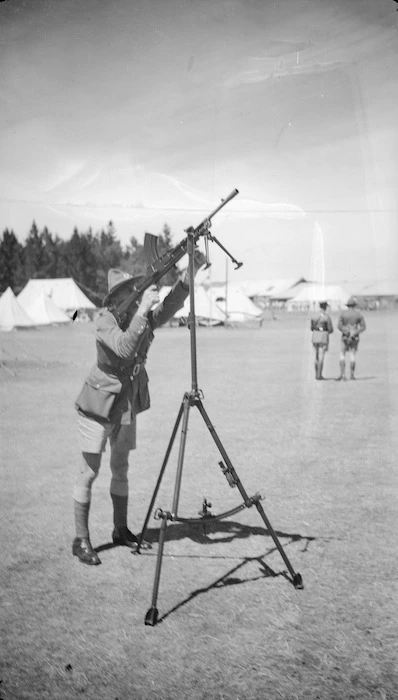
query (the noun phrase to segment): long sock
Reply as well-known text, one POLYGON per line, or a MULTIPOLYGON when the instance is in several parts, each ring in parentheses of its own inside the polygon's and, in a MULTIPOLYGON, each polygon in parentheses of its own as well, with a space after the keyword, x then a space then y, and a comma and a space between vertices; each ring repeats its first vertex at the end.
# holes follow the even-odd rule
POLYGON ((340 363, 340 373, 342 377, 345 375, 345 361, 341 360, 340 363))
POLYGON ((121 496, 111 493, 111 496, 113 504, 113 513, 114 527, 118 529, 122 528, 127 526, 127 520, 128 496, 121 496))
POLYGON ((88 538, 89 536, 88 520, 89 516, 90 502, 82 503, 78 501, 74 500, 74 514, 75 520, 76 538, 88 538))
POLYGON ((350 372, 351 378, 354 377, 355 369, 355 362, 351 362, 350 365, 350 372))

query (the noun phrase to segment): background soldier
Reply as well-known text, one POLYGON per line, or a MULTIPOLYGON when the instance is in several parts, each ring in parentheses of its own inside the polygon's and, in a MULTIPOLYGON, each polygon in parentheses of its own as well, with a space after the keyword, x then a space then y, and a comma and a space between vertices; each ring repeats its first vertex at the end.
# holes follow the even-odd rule
POLYGON ((338 329, 342 332, 340 358, 340 375, 337 380, 345 380, 345 361, 346 353, 350 353, 350 378, 355 379, 356 354, 359 342, 359 335, 366 330, 365 320, 362 313, 357 308, 357 299, 351 296, 346 303, 347 309, 341 312, 338 322, 338 329))
POLYGON ((320 312, 315 315, 311 320, 312 341, 315 351, 315 378, 318 380, 323 380, 324 378, 322 374, 325 353, 328 349, 329 343, 329 336, 333 331, 333 326, 332 321, 327 311, 328 304, 326 302, 320 302, 320 312))

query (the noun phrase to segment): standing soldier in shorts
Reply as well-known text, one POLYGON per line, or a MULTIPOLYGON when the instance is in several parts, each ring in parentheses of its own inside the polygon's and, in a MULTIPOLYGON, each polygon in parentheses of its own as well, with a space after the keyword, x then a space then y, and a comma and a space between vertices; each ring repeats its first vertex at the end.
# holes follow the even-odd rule
POLYGON ((320 311, 314 316, 311 319, 312 342, 315 350, 315 378, 318 380, 323 380, 324 378, 322 373, 325 353, 327 352, 329 344, 329 336, 333 331, 333 326, 332 321, 327 311, 328 304, 326 302, 320 302, 320 311))
MULTIPOLYGON (((113 528, 112 539, 115 544, 135 548, 138 539, 127 527, 129 451, 136 447, 136 415, 150 407, 147 374, 145 368, 147 354, 154 335, 153 331, 171 319, 182 306, 189 293, 189 276, 187 271, 184 279, 176 283, 163 302, 159 303, 159 295, 155 284, 145 290, 123 328, 117 307, 130 293, 133 285, 142 282, 144 277, 135 278, 120 269, 114 268, 108 272, 108 293, 104 300, 104 308, 99 313, 95 323, 97 361, 91 370, 76 401, 80 447, 82 454, 73 492, 76 537, 73 542, 72 553, 82 562, 89 565, 97 565, 101 563, 97 553, 91 545, 88 523, 92 486, 99 472, 102 453, 108 440, 110 444, 110 466, 111 472, 110 493, 113 505, 113 528)), ((194 254, 194 275, 206 261, 204 255, 197 249, 194 254)), ((143 543, 144 547, 149 548, 148 543, 143 543)))
POLYGON ((356 353, 358 349, 360 334, 366 330, 366 324, 362 313, 357 308, 357 299, 351 296, 346 303, 347 309, 342 311, 338 321, 338 329, 342 332, 340 358, 340 375, 337 381, 346 380, 345 372, 346 358, 346 353, 349 353, 350 365, 350 379, 355 380, 356 353))

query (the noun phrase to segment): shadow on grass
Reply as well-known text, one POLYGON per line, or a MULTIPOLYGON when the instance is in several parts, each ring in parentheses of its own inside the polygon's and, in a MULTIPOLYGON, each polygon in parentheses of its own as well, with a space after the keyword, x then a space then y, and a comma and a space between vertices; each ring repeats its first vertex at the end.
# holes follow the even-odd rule
MULTIPOLYGON (((266 536, 271 536, 269 532, 265 527, 244 525, 236 521, 222 521, 209 518, 200 523, 183 523, 173 522, 167 527, 165 541, 178 541, 187 538, 194 542, 204 545, 211 545, 219 543, 227 544, 236 539, 244 539, 253 535, 266 536)), ((280 531, 275 531, 278 538, 286 538, 293 542, 304 540, 306 543, 305 552, 309 542, 315 539, 315 537, 303 536, 296 533, 288 533, 280 531)), ((152 544, 158 542, 159 538, 160 528, 148 528, 145 533, 145 541, 152 544)), ((111 542, 99 545, 95 549, 97 553, 119 546, 111 542)))
MULTIPOLYGON (((266 527, 258 526, 246 525, 236 521, 221 521, 216 518, 208 518, 199 523, 172 523, 167 527, 166 536, 166 541, 177 541, 186 538, 188 538, 195 542, 206 545, 221 543, 229 543, 236 539, 244 539, 253 535, 266 536, 271 536, 266 527)), ((149 528, 145 534, 145 540, 153 543, 158 541, 160 528, 149 528)), ((310 538, 300 536, 302 535, 275 531, 277 536, 291 539, 293 541, 310 538)))
MULTIPOLYGON (((291 583, 294 583, 286 571, 276 572, 264 562, 264 558, 278 549, 276 547, 269 550, 265 553, 259 556, 245 557, 235 566, 228 570, 227 572, 207 586, 193 591, 184 599, 178 603, 156 620, 158 625, 182 607, 188 604, 195 598, 212 590, 219 589, 229 586, 244 584, 262 579, 270 578, 283 577, 291 583), (259 565, 259 575, 248 577, 242 577, 236 576, 236 573, 248 564, 256 561, 259 565)), ((305 539, 298 536, 293 536, 299 539, 305 539)), ((316 538, 304 538, 310 540, 316 538)))
POLYGON ((372 380, 377 379, 377 375, 373 375, 371 376, 359 377, 355 377, 354 380, 347 378, 347 379, 343 381, 338 377, 337 377, 333 380, 341 382, 342 384, 347 383, 351 381, 356 381, 354 382, 372 380))
MULTIPOLYGON (((209 519, 204 523, 171 523, 166 532, 165 541, 176 541, 188 538, 197 543, 203 544, 228 543, 237 538, 246 538, 252 535, 271 536, 266 528, 258 526, 248 526, 235 521, 222 521, 209 519), (222 536, 209 537, 214 533, 222 536)), ((232 557, 240 559, 239 563, 231 568, 227 572, 207 586, 193 591, 184 599, 157 619, 157 625, 185 605, 189 604, 193 599, 214 589, 220 589, 227 586, 238 585, 267 578, 274 578, 282 576, 292 584, 294 583, 286 571, 276 572, 264 562, 264 558, 279 550, 275 545, 260 556, 232 557), (237 572, 252 562, 258 562, 260 574, 250 577, 236 576, 237 572)), ((306 551, 310 542, 317 538, 310 536, 303 536, 297 533, 288 533, 280 531, 275 531, 277 538, 285 538, 289 540, 284 546, 300 541, 304 541, 305 545, 302 551, 306 551)), ((160 528, 147 529, 145 536, 145 540, 150 543, 158 542, 160 528)), ((173 553, 172 558, 206 558, 206 555, 190 554, 184 553, 180 555, 173 553)), ((113 543, 106 543, 96 548, 97 553, 118 546, 113 543)), ((229 558, 228 556, 210 555, 210 558, 229 558)), ((156 552, 146 552, 147 556, 157 556, 156 552)), ((162 556, 168 556, 164 552, 162 556)))
MULTIPOLYGON (((274 578, 281 576, 294 585, 294 581, 286 571, 276 572, 264 562, 264 558, 278 551, 277 545, 268 549, 263 555, 239 557, 240 562, 206 587, 194 590, 183 600, 157 619, 157 623, 161 622, 185 605, 189 604, 193 599, 214 589, 220 589, 226 586, 238 585, 267 578, 274 578), (248 577, 240 577, 235 574, 253 561, 259 564, 259 575, 248 577)), ((203 544, 211 544, 223 542, 227 543, 237 538, 246 538, 253 535, 271 536, 270 532, 263 527, 244 525, 235 521, 206 520, 204 524, 173 523, 166 531, 166 540, 177 540, 188 537, 194 541, 203 544), (214 538, 209 536, 212 532, 223 533, 227 536, 214 538), (203 533, 203 524, 206 528, 203 533)), ((297 533, 290 533, 275 531, 276 537, 289 539, 285 546, 298 541, 304 541, 305 545, 302 551, 306 551, 310 542, 317 538, 310 536, 303 536, 297 533)), ((146 539, 155 543, 159 530, 152 530, 146 531, 146 539)), ((203 558, 207 555, 173 554, 173 558, 203 558)), ((215 557, 210 555, 210 558, 221 558, 215 557)), ((228 555, 222 558, 228 559, 228 555)))

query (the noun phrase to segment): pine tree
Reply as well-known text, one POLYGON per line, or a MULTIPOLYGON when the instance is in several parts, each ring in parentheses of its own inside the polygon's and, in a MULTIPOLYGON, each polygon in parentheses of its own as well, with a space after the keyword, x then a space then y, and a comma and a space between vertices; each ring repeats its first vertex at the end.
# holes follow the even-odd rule
POLYGON ((23 252, 23 247, 18 241, 13 231, 6 228, 0 240, 0 292, 2 293, 10 286, 15 293, 19 293, 26 281, 24 273, 22 256, 23 252))
POLYGON ((44 246, 42 238, 39 232, 34 220, 25 243, 23 254, 24 268, 25 275, 28 280, 32 278, 40 278, 42 274, 43 250, 44 246))
POLYGON ((59 252, 58 249, 58 245, 59 239, 54 239, 46 226, 40 234, 42 245, 42 255, 40 276, 44 278, 55 278, 57 273, 57 264, 59 252))

